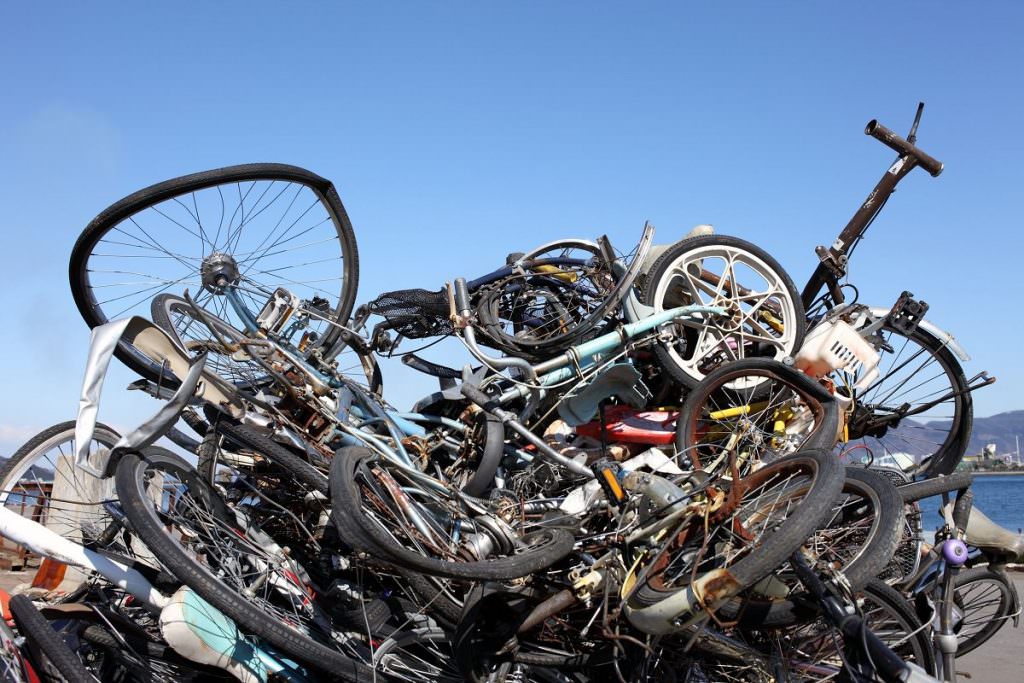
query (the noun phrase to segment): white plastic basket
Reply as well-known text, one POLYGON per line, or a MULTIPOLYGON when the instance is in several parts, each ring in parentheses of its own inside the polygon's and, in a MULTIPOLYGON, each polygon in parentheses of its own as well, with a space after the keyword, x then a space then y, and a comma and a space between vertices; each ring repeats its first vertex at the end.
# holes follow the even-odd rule
POLYGON ((878 365, 880 360, 880 354, 848 324, 840 320, 833 320, 815 327, 807 336, 795 359, 796 367, 807 374, 818 379, 837 371, 847 376, 847 383, 857 390, 865 390, 879 375, 878 365))

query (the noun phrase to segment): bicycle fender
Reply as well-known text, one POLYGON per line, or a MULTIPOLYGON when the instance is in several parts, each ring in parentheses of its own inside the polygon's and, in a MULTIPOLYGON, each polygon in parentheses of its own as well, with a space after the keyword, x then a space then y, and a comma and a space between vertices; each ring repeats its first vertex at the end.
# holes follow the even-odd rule
POLYGON ((297 670, 294 663, 280 658, 266 651, 253 640, 241 634, 235 623, 187 587, 183 587, 176 592, 160 615, 161 632, 168 644, 180 655, 192 661, 220 668, 230 673, 244 683, 266 683, 272 679, 287 681, 300 681, 305 679, 297 670))
MULTIPOLYGON (((922 330, 938 340, 946 347, 950 349, 961 361, 966 362, 972 360, 969 355, 958 342, 952 334, 940 328, 929 320, 925 319, 918 324, 918 329, 922 330)), ((873 307, 869 309, 872 316, 879 318, 884 318, 888 315, 890 308, 873 307)))
POLYGON ((712 569, 685 588, 670 594, 664 599, 652 605, 639 608, 632 607, 627 603, 623 611, 630 623, 638 629, 648 634, 657 635, 675 632, 699 623, 708 618, 709 614, 743 589, 743 585, 738 582, 726 568, 712 569))

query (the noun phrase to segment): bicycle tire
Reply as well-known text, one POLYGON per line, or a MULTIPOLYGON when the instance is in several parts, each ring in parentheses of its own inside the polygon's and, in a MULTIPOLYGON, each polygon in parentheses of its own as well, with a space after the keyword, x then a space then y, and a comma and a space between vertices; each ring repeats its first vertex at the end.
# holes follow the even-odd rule
POLYGON ((900 453, 911 453, 917 461, 911 473, 918 476, 931 477, 952 473, 963 458, 970 440, 973 423, 973 398, 961 365, 946 343, 919 326, 908 336, 887 324, 877 334, 885 344, 879 364, 880 375, 865 390, 858 392, 849 427, 851 437, 844 448, 866 448, 874 458, 900 453), (925 411, 920 417, 902 419, 893 427, 885 426, 880 436, 858 432, 858 418, 868 419, 875 413, 885 416, 907 407, 921 406, 942 396, 952 392, 952 397, 925 411), (881 398, 874 410, 864 406, 875 398, 881 398))
MULTIPOLYGON (((869 470, 847 467, 842 492, 848 498, 838 497, 828 520, 809 537, 805 544, 817 563, 825 563, 830 569, 842 572, 851 590, 858 591, 874 580, 889 562, 900 540, 904 523, 903 502, 895 487, 888 479, 869 470), (851 554, 838 552, 828 555, 816 551, 839 517, 845 517, 850 498, 859 498, 861 502, 853 501, 854 526, 867 518, 870 525, 863 537, 856 533, 846 543, 853 542, 855 551, 851 554)), ((795 593, 785 598, 764 599, 760 597, 742 596, 723 605, 718 612, 722 619, 738 622, 741 627, 766 628, 788 626, 806 617, 806 599, 800 586, 795 593)), ((777 584, 783 572, 776 571, 772 590, 782 589, 777 584)))
MULTIPOLYGON (((212 605, 237 622, 242 630, 257 636, 299 660, 327 674, 349 681, 370 680, 373 674, 369 667, 332 649, 276 619, 255 605, 251 598, 246 598, 226 585, 205 566, 196 562, 167 531, 167 521, 156 513, 147 486, 145 471, 150 464, 172 471, 200 496, 215 497, 215 493, 203 484, 199 476, 187 462, 170 453, 148 454, 142 457, 134 454, 125 455, 119 463, 115 476, 118 491, 125 513, 135 532, 168 570, 212 605)), ((210 505, 216 516, 226 517, 231 513, 218 509, 215 498, 210 505)), ((233 526, 234 520, 228 519, 225 523, 233 526)))
MULTIPOLYGON (((897 591, 881 581, 872 580, 856 594, 866 627, 877 635, 881 641, 905 660, 913 662, 929 675, 935 675, 936 664, 930 630, 921 621, 906 598, 897 591)), ((805 623, 789 628, 791 651, 802 653, 805 658, 813 658, 815 648, 833 651, 830 662, 839 669, 844 665, 842 658, 834 653, 835 646, 829 644, 833 640, 821 632, 821 621, 815 621, 816 612, 809 611, 805 623), (804 644, 800 640, 800 631, 808 632, 808 641, 804 644)), ((821 680, 816 676, 813 680, 821 680)))
MULTIPOLYGON (((810 483, 789 490, 797 496, 802 496, 794 506, 786 508, 787 513, 784 519, 775 526, 764 531, 753 543, 746 547, 747 552, 728 568, 728 573, 740 590, 749 588, 766 577, 786 562, 788 557, 803 545, 829 513, 845 479, 843 468, 831 454, 823 450, 807 450, 772 463, 740 479, 737 485, 748 491, 755 491, 770 484, 777 478, 784 485, 787 477, 811 474, 810 483)), ((650 575, 627 597, 627 606, 640 609, 653 605, 687 587, 689 582, 668 588, 652 585, 650 575)), ((784 488, 777 497, 769 502, 771 506, 780 505, 784 488)))
POLYGON ((946 493, 954 493, 959 490, 969 488, 973 482, 973 474, 969 472, 956 472, 943 476, 938 476, 896 487, 904 503, 910 503, 946 493))
POLYGON ((202 343, 195 339, 181 336, 183 331, 175 322, 175 313, 181 311, 178 315, 187 314, 194 318, 188 302, 183 298, 173 294, 158 294, 150 303, 150 319, 189 352, 202 350, 207 352, 205 368, 224 378, 239 388, 256 392, 268 380, 265 370, 253 361, 238 361, 223 349, 218 350, 220 343, 214 332, 209 330, 208 323, 217 328, 216 332, 230 344, 245 340, 245 335, 226 322, 211 313, 206 320, 196 320, 194 324, 185 327, 199 327, 206 343, 202 343))
MULTIPOLYGON (((236 185, 240 201, 228 226, 224 247, 238 246, 243 227, 264 212, 270 204, 258 207, 266 193, 258 196, 246 219, 246 196, 242 196, 241 183, 251 182, 250 192, 257 182, 285 182, 309 189, 334 227, 334 235, 338 241, 342 258, 341 289, 329 315, 334 322, 344 324, 351 314, 358 284, 358 254, 352 224, 331 181, 302 168, 277 163, 254 163, 209 170, 164 181, 135 192, 105 209, 88 224, 74 245, 69 264, 69 277, 76 306, 90 329, 109 321, 112 313, 104 310, 93 289, 92 274, 100 273, 101 269, 89 267, 90 258, 105 236, 146 210, 186 195, 195 203, 195 193, 222 185, 236 185), (240 207, 242 214, 238 228, 233 229, 233 221, 240 207)), ((161 374, 161 369, 131 346, 121 342, 114 354, 130 368, 148 379, 157 380, 161 374)), ((316 344, 328 351, 341 335, 340 328, 329 325, 316 344)), ((203 248, 197 261, 207 258, 206 237, 197 205, 195 219, 200 231, 191 230, 203 248)), ((163 286, 163 281, 142 292, 155 295, 193 276, 187 275, 163 286)), ((188 268, 196 268, 185 261, 193 257, 169 252, 160 258, 175 258, 188 268)), ((160 247, 160 243, 139 225, 138 230, 148 238, 148 246, 160 247)), ((137 238, 135 243, 123 243, 138 249, 147 247, 147 240, 137 238)), ((220 240, 219 225, 217 235, 211 242, 210 252, 222 251, 215 242, 220 240)), ((238 254, 249 257, 265 246, 266 239, 252 252, 238 254)), ((283 283, 303 283, 287 278, 280 278, 283 283)), ((272 237, 280 225, 276 225, 266 238, 272 237)), ((119 254, 103 254, 104 257, 118 258, 119 254)), ((279 223, 292 208, 289 204, 279 223)), ((144 277, 151 275, 126 269, 144 277)), ((269 203, 276 202, 279 193, 269 203)), ((291 230, 294 222, 282 235, 291 230)), ((188 231, 179 221, 178 226, 188 231)))
MULTIPOLYGON (((720 342, 695 359, 690 345, 700 347, 701 335, 717 328, 714 320, 703 321, 704 331, 697 331, 693 325, 688 328, 692 333, 670 344, 660 343, 653 349, 661 366, 672 379, 689 389, 694 388, 715 366, 702 369, 697 364, 705 358, 712 365, 711 353, 732 357, 732 361, 745 357, 743 324, 754 330, 761 325, 752 321, 752 316, 770 305, 778 309, 781 318, 776 321, 782 328, 780 339, 769 341, 771 334, 762 339, 760 343, 778 347, 769 355, 766 348, 752 348, 758 357, 768 357, 778 360, 794 355, 802 343, 806 332, 805 310, 791 277, 772 256, 756 245, 738 238, 721 235, 706 235, 681 240, 664 251, 652 265, 644 285, 643 302, 658 312, 680 305, 692 304, 723 305, 732 309, 733 318, 739 313, 740 319, 734 329, 724 333, 719 330, 720 342), (761 304, 749 306, 748 297, 740 292, 726 296, 724 272, 719 280, 723 291, 702 296, 692 290, 696 283, 688 285, 689 293, 681 289, 671 296, 668 288, 679 265, 684 265, 689 273, 691 266, 703 269, 705 258, 727 260, 734 279, 736 258, 749 272, 748 279, 760 278, 768 286, 779 290, 773 293, 768 290, 761 304), (677 347, 681 344, 685 346, 684 352, 692 355, 688 362, 677 347), (728 340, 741 339, 730 352, 728 340)), ((759 283, 753 282, 740 286, 755 285, 759 283)))
MULTIPOLYGON (((225 670, 197 663, 178 654, 169 645, 149 638, 141 632, 129 630, 118 632, 117 638, 111 634, 111 623, 96 615, 101 610, 78 613, 44 607, 38 610, 41 616, 49 622, 61 636, 94 678, 101 680, 137 680, 149 683, 182 683, 188 681, 228 681, 237 680, 225 670)), ((89 605, 95 609, 99 606, 89 605)))
POLYGON ((777 447, 795 450, 831 449, 835 444, 839 423, 839 413, 834 399, 819 383, 792 367, 773 360, 758 358, 746 358, 729 363, 712 371, 686 395, 676 422, 675 446, 677 454, 690 460, 694 468, 705 469, 730 445, 729 418, 714 418, 714 412, 757 402, 766 402, 765 408, 756 412, 752 410, 739 414, 737 425, 747 429, 755 427, 750 439, 739 440, 732 448, 737 451, 743 445, 749 448, 772 447, 776 441, 774 431, 756 430, 758 414, 764 414, 774 429, 775 416, 768 414, 771 408, 792 410, 795 401, 811 420, 812 431, 792 435, 787 427, 777 447), (724 428, 725 444, 718 443, 702 433, 724 428))
POLYGON ((955 656, 959 657, 976 649, 993 637, 1010 620, 1015 602, 1013 595, 1014 588, 1005 575, 986 566, 980 566, 960 570, 955 580, 955 602, 958 609, 963 610, 962 620, 957 627, 958 650, 955 656), (990 603, 978 604, 979 597, 990 602, 992 588, 997 592, 995 609, 977 614, 970 619, 983 623, 981 628, 965 634, 963 629, 973 625, 968 616, 972 609, 978 611, 990 603), (976 595, 979 584, 988 584, 990 588, 988 594, 976 595))
POLYGON ((75 652, 71 650, 40 613, 29 598, 23 595, 14 595, 9 602, 10 612, 19 631, 26 639, 29 651, 37 664, 36 671, 44 680, 57 682, 63 679, 52 675, 45 664, 48 663, 59 672, 60 676, 69 683, 87 683, 96 680, 85 667, 75 652))
MULTIPOLYGON (((199 318, 187 300, 177 295, 164 293, 154 297, 150 303, 150 315, 153 322, 189 351, 207 351, 206 368, 229 381, 240 391, 254 395, 266 389, 271 389, 275 380, 258 361, 252 358, 245 349, 232 353, 222 345, 220 337, 227 343, 242 346, 250 337, 213 313, 206 312, 205 318, 199 318), (211 325, 216 328, 215 332, 210 329, 211 325)), ((340 348, 331 356, 338 365, 337 372, 344 375, 351 373, 358 367, 361 373, 356 376, 356 381, 373 382, 377 367, 373 358, 354 347, 349 347, 347 352, 355 355, 339 361, 339 357, 344 351, 340 348)))
POLYGON ((362 511, 363 495, 357 478, 361 465, 376 458, 369 450, 361 447, 349 447, 340 450, 333 459, 330 472, 332 505, 331 516, 342 538, 361 545, 359 549, 406 569, 417 570, 437 576, 467 580, 508 580, 520 578, 550 566, 570 553, 574 544, 574 537, 563 529, 545 528, 523 537, 537 543, 518 554, 494 559, 457 561, 430 557, 405 547, 362 511), (352 533, 358 527, 360 531, 352 533))
MULTIPOLYGON (((872 580, 862 588, 861 592, 867 601, 871 601, 887 610, 905 623, 904 630, 910 637, 907 643, 912 653, 913 661, 930 675, 934 675, 937 669, 933 646, 928 629, 924 628, 912 606, 897 590, 879 580, 872 580)), ((892 647, 892 643, 885 643, 892 647)), ((899 652, 899 648, 893 648, 899 652)))
POLYGON ((463 679, 457 668, 453 665, 449 635, 440 628, 423 627, 393 633, 379 643, 374 652, 374 669, 409 683, 460 683, 463 679), (405 658, 401 656, 395 657, 399 670, 393 672, 386 661, 396 651, 400 652, 409 650, 405 658), (440 648, 441 652, 434 652, 433 662, 419 653, 429 652, 435 642, 440 648), (411 665, 403 659, 412 659, 411 665))
POLYGON ((275 442, 252 427, 234 422, 223 417, 212 423, 212 428, 232 441, 256 452, 283 469, 307 486, 326 495, 329 489, 327 476, 308 462, 285 447, 275 442))

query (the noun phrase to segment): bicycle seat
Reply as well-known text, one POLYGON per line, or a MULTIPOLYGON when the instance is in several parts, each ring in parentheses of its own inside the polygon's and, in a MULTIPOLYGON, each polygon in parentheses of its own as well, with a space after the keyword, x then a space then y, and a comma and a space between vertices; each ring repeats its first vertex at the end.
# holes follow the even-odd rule
MULTIPOLYGON (((646 274, 650 269, 654 263, 664 252, 676 243, 652 245, 649 250, 640 273, 646 274)), ((693 228, 678 241, 681 241, 696 237, 700 237, 714 234, 713 226, 706 224, 700 224, 693 228)))
POLYGON ((984 551, 1006 557, 1012 561, 1024 556, 1024 537, 1000 526, 991 520, 977 507, 973 507, 965 530, 965 542, 984 551))

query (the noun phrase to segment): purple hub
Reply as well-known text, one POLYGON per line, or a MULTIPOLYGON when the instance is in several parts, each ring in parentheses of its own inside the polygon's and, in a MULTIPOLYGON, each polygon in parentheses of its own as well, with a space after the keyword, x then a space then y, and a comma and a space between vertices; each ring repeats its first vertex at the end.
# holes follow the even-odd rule
POLYGON ((955 566, 960 566, 964 564, 968 557, 968 550, 966 545, 963 541, 956 539, 950 539, 943 542, 942 552, 944 560, 948 563, 955 566))

